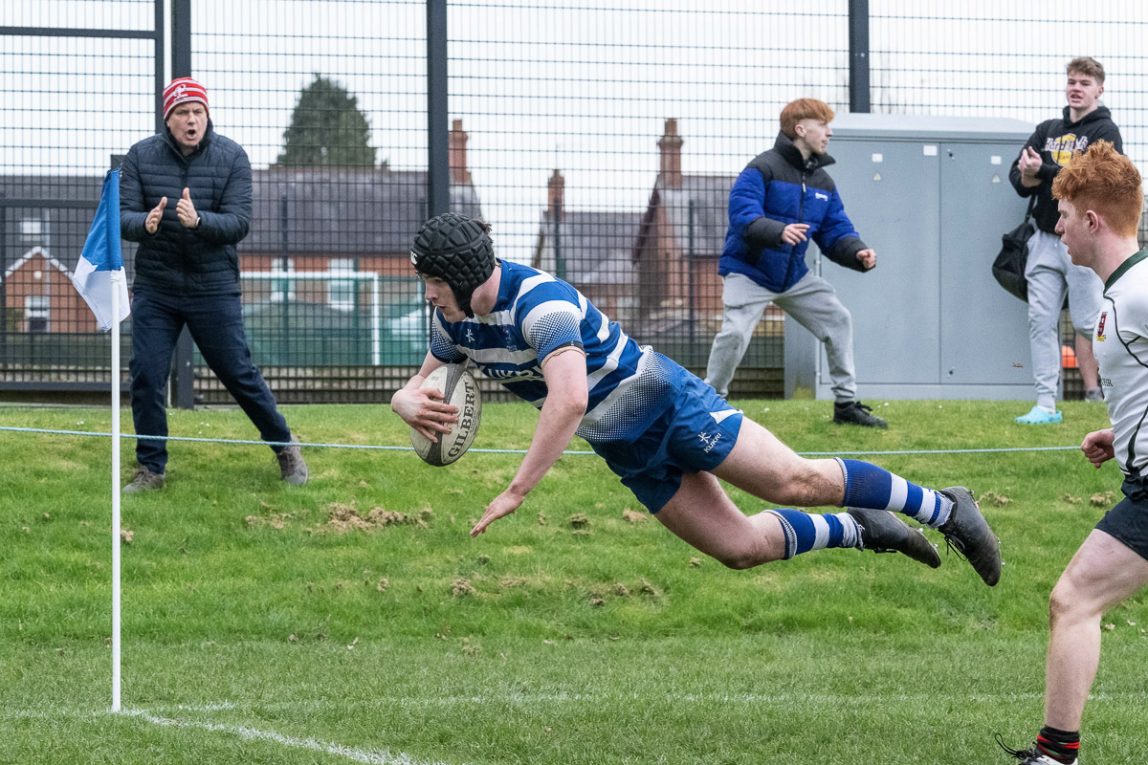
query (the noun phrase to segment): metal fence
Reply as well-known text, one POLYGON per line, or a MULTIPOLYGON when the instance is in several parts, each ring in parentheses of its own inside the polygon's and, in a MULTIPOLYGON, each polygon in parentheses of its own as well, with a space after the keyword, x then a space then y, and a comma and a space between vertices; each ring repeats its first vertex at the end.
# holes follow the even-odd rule
MULTIPOLYGON (((695 369, 702 369, 720 319, 720 284, 715 267, 724 236, 728 189, 745 162, 773 144, 780 107, 797 96, 820 97, 839 111, 1013 117, 1033 124, 1056 115, 1064 104, 1064 64, 1077 55, 1095 55, 1109 71, 1104 100, 1122 130, 1126 152, 1142 166, 1148 144, 1145 115, 1148 70, 1141 49, 1148 8, 1134 0, 1071 9, 1036 0, 938 5, 903 0, 814 0, 801 4, 720 0, 495 0, 491 2, 375 0, 9 0, 0 9, 0 397, 52 397, 108 387, 107 343, 67 280, 81 249, 105 170, 136 141, 161 128, 156 93, 172 74, 190 73, 208 86, 215 129, 244 145, 256 171, 253 230, 240 247, 248 330, 255 355, 281 401, 384 401, 421 360, 427 321, 407 258, 408 241, 427 214, 449 208, 488 219, 501 257, 543 267, 574 283, 636 337, 695 369)), ((782 321, 770 312, 735 380, 733 395, 781 395, 782 321)), ((177 403, 228 401, 227 394, 190 349, 191 376, 183 375, 177 403)), ((135 252, 124 250, 130 277, 135 252)))

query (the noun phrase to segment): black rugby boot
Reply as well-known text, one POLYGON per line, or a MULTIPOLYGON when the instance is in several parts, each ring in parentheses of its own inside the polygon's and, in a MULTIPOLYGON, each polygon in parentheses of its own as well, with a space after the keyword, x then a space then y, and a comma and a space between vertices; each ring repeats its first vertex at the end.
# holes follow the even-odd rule
POLYGON ((883 510, 851 508, 846 511, 862 526, 861 535, 862 549, 869 550, 880 553, 899 552, 919 562, 934 568, 941 566, 941 559, 934 545, 930 543, 921 531, 910 527, 896 518, 893 513, 883 510))

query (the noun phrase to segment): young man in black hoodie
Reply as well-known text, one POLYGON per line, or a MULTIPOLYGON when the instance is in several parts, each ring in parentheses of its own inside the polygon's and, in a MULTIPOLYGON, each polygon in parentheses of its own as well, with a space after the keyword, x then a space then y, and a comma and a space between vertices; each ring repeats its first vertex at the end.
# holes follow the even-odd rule
POLYGON ((1102 284, 1091 269, 1073 265, 1055 230, 1059 212, 1051 191, 1054 178, 1068 164, 1074 151, 1082 151, 1097 140, 1108 140, 1122 154, 1122 139, 1108 109, 1099 102, 1104 90, 1105 73, 1102 64, 1090 57, 1078 57, 1067 64, 1066 104, 1061 117, 1042 122, 1028 140, 1010 171, 1010 180, 1020 197, 1036 197, 1033 215, 1037 230, 1028 243, 1029 253, 1025 274, 1028 284, 1028 318, 1032 367, 1036 391, 1036 403, 1028 413, 1015 419, 1020 424, 1036 425, 1061 423, 1063 416, 1055 407, 1061 364, 1059 320, 1066 294, 1075 335, 1075 352, 1087 400, 1099 401, 1102 397, 1091 339, 1101 302, 1102 284))

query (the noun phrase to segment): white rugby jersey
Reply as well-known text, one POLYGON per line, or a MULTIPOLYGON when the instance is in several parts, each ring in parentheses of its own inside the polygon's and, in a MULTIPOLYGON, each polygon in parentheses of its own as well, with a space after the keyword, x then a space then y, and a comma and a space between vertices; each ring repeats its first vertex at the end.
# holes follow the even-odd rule
POLYGON ((571 285, 551 275, 520 264, 502 261, 498 298, 490 314, 447 323, 440 310, 435 310, 430 352, 444 363, 459 363, 470 357, 483 373, 540 409, 548 393, 540 363, 552 352, 573 345, 585 351, 588 379, 589 406, 576 433, 590 442, 632 440, 672 404, 675 376, 682 370, 668 359, 638 344, 571 285))
POLYGON ((1147 475, 1148 455, 1148 314, 1148 251, 1141 251, 1124 262, 1107 280, 1104 289, 1104 298, 1094 331, 1093 348, 1100 367, 1101 384, 1115 435, 1115 458, 1125 474, 1134 476, 1147 475))

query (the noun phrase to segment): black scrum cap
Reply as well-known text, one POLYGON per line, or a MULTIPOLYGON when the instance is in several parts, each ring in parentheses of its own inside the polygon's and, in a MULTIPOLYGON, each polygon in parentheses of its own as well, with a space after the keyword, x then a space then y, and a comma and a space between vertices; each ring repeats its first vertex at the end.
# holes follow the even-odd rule
POLYGON ((450 286, 461 308, 468 316, 472 315, 470 303, 474 290, 489 278, 493 272, 496 261, 489 232, 490 228, 485 222, 455 213, 446 213, 429 219, 422 225, 411 246, 411 262, 420 274, 441 279, 450 286))

